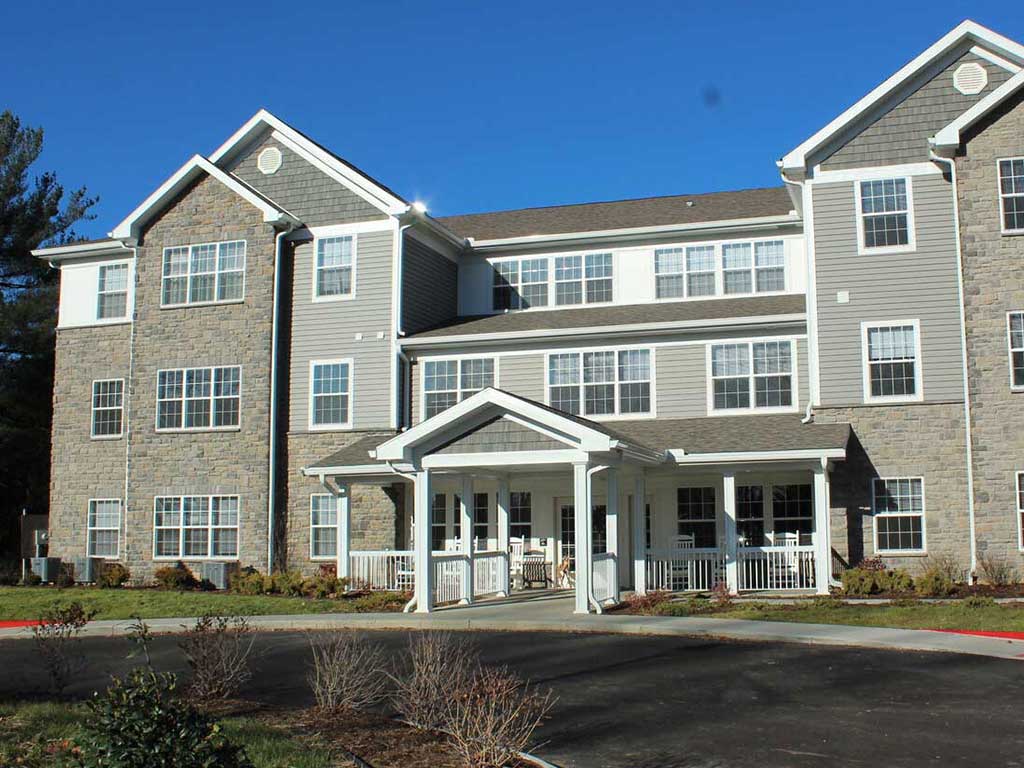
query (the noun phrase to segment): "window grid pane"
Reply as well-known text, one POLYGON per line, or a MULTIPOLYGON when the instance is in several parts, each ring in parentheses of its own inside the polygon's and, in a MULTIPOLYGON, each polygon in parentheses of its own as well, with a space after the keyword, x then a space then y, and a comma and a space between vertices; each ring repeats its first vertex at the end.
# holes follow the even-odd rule
POLYGON ((905 179, 888 179, 886 180, 864 181, 860 183, 863 235, 865 248, 873 248, 905 245, 909 244, 909 226, 907 186, 905 179))
POLYGON ((1002 209, 1003 229, 1008 232, 1015 231, 1024 231, 1024 158, 1012 158, 999 161, 1000 198, 1002 209))
POLYGON ((318 238, 317 243, 316 272, 316 296, 321 297, 352 295, 353 247, 354 240, 352 236, 318 238))
POLYGON ((1008 329, 1012 383, 1014 387, 1024 387, 1024 312, 1013 312, 1008 317, 1008 329))
POLYGON ((314 426, 342 426, 348 424, 349 416, 350 380, 348 363, 321 363, 313 365, 312 388, 312 420, 314 426))
POLYGON ((687 277, 686 290, 687 296, 711 296, 716 294, 715 261, 715 246, 697 246, 686 248, 686 267, 687 277))
POLYGON ((200 303, 238 301, 244 297, 244 275, 246 251, 246 241, 240 240, 165 248, 163 252, 161 306, 170 306, 200 303))
POLYGON ((875 479, 873 486, 875 521, 877 540, 876 546, 879 551, 920 551, 924 549, 924 515, 923 482, 920 478, 875 479))
POLYGON ((97 309, 97 319, 115 319, 127 317, 128 264, 118 264, 116 265, 103 265, 99 267, 97 309))
POLYGON ((124 380, 102 380, 93 382, 92 403, 92 427, 91 434, 95 437, 112 437, 121 435, 123 428, 123 396, 124 380))
POLYGON ((713 548, 717 546, 715 491, 713 487, 686 487, 677 489, 677 531, 679 535, 692 536, 695 548, 713 548))
POLYGON ((117 558, 118 553, 121 501, 117 500, 90 500, 89 504, 87 526, 87 553, 91 557, 117 558))
POLYGON ((578 415, 582 413, 589 416, 650 413, 652 409, 651 398, 651 375, 650 350, 603 351, 553 354, 549 356, 548 371, 549 405, 559 410, 578 415))
POLYGON ((656 298, 680 298, 684 296, 684 252, 682 248, 671 248, 655 250, 656 298))
POLYGON ((311 557, 316 558, 333 558, 337 556, 338 499, 330 494, 316 494, 311 496, 311 557))
POLYGON ((531 539, 532 529, 532 498, 530 492, 511 492, 509 512, 510 520, 510 536, 523 539, 525 541, 531 539))
POLYGON ((238 555, 238 535, 240 512, 239 496, 215 496, 193 495, 184 496, 156 497, 154 501, 154 556, 160 558, 204 559, 212 558, 236 559, 238 555))
POLYGON ((872 397, 903 397, 916 395, 916 335, 914 326, 875 327, 867 329, 870 388, 872 397))

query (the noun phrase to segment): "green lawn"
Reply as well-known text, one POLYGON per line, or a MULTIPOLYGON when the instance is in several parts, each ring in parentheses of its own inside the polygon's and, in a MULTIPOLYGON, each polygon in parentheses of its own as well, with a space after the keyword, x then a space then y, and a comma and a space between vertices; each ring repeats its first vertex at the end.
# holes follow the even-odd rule
POLYGON ((33 587, 0 587, 0 620, 36 620, 54 604, 78 601, 87 609, 96 611, 95 619, 127 619, 137 615, 145 619, 169 617, 192 617, 212 612, 228 615, 270 615, 362 612, 400 610, 406 598, 394 593, 376 593, 359 597, 330 600, 270 595, 248 596, 216 592, 178 592, 153 589, 101 589, 93 587, 72 587, 64 589, 37 586, 33 587))

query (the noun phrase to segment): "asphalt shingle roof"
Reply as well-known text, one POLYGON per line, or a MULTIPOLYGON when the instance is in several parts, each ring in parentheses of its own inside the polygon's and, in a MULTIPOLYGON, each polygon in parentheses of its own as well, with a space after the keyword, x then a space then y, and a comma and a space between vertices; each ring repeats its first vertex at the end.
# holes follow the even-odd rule
POLYGON ((365 435, 341 449, 308 466, 307 469, 314 469, 339 466, 368 465, 380 463, 381 468, 385 466, 383 462, 378 462, 370 457, 368 452, 395 435, 395 432, 378 432, 365 435))

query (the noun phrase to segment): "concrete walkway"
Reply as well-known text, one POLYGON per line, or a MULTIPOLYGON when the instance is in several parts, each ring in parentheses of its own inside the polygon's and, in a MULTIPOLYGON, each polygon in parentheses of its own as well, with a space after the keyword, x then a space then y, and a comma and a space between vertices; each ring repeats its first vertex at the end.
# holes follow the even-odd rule
MULTIPOLYGON (((580 616, 572 614, 572 597, 556 593, 541 596, 480 603, 472 606, 441 609, 429 615, 392 613, 378 614, 331 614, 264 616, 246 617, 252 627, 264 631, 352 629, 396 630, 403 629, 576 632, 717 638, 748 641, 797 643, 911 651, 951 652, 1017 660, 1024 660, 1024 641, 964 635, 935 631, 692 617, 651 617, 616 614, 580 616)), ((83 631, 84 636, 124 636, 129 630, 130 621, 92 621, 83 631)), ((183 618, 149 619, 147 623, 154 633, 178 632, 195 619, 183 618)), ((31 628, 0 629, 0 639, 23 639, 31 636, 31 628)))

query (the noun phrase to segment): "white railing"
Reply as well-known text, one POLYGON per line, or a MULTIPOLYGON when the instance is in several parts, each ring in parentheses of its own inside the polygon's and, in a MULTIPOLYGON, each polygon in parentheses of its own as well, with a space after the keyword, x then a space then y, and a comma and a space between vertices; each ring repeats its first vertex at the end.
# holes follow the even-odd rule
POLYGON ((618 601, 618 596, 615 592, 615 571, 618 562, 613 554, 605 552, 593 554, 593 585, 594 597, 600 602, 611 600, 618 601))
POLYGON ((412 591, 414 584, 414 557, 412 551, 398 550, 386 550, 382 551, 350 551, 349 579, 351 588, 388 591, 412 591))
POLYGON ((473 557, 474 563, 474 596, 494 594, 502 589, 502 572, 505 568, 505 554, 501 552, 489 551, 475 553, 473 557))
POLYGON ((775 590, 815 589, 815 554, 813 546, 776 546, 774 547, 740 547, 737 552, 739 576, 739 589, 760 591, 775 590))
POLYGON ((717 583, 725 581, 725 555, 716 548, 677 548, 673 549, 651 549, 646 552, 646 581, 648 590, 687 591, 708 591, 714 588, 717 583))
POLYGON ((439 604, 458 602, 465 597, 463 585, 465 568, 465 556, 460 553, 452 553, 434 552, 432 556, 434 565, 434 582, 433 586, 434 596, 434 603, 439 604))

